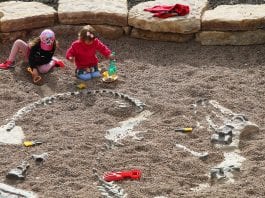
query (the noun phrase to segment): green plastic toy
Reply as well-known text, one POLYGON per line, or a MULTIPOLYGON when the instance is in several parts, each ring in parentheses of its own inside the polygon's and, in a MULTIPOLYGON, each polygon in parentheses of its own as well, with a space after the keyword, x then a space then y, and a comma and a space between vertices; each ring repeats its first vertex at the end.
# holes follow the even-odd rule
MULTIPOLYGON (((116 60, 114 59, 115 60, 110 60, 109 66, 107 71, 103 72, 102 77, 103 82, 108 82, 106 83, 112 82, 116 80, 117 80, 118 76, 117 75, 117 71, 116 60)), ((115 56, 115 52, 112 52, 112 56, 115 56)))
MULTIPOLYGON (((115 60, 110 60, 110 64, 108 70, 109 77, 110 76, 115 75, 117 72, 116 60, 114 59, 115 60)), ((112 56, 115 56, 115 52, 112 52, 112 56)))

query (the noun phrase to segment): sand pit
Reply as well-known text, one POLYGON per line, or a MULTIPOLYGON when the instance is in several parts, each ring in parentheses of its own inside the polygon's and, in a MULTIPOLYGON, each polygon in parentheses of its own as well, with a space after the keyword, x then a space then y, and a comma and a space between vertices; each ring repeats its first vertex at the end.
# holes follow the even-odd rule
MULTIPOLYGON (((264 45, 248 46, 202 46, 194 42, 182 44, 138 40, 130 38, 123 38, 115 41, 103 40, 117 54, 119 79, 113 83, 104 83, 97 78, 86 83, 89 90, 107 90, 124 94, 145 104, 144 108, 140 110, 132 103, 119 95, 102 93, 70 94, 57 98, 52 102, 42 102, 16 118, 16 127, 21 127, 27 140, 38 140, 44 143, 34 147, 24 147, 20 144, 8 145, 1 145, 0 181, 26 191, 32 191, 40 197, 105 197, 150 197, 261 197, 265 196, 263 188, 265 179, 263 175, 264 169, 264 117, 265 49, 264 45), (217 128, 232 120, 236 114, 243 114, 248 120, 260 128, 259 132, 245 132, 234 152, 240 157, 240 168, 223 169, 227 174, 219 180, 215 177, 211 179, 211 171, 226 160, 226 151, 210 141, 217 128), (5 179, 7 173, 34 154, 48 153, 47 159, 40 165, 35 164, 34 160, 29 160, 30 166, 23 182, 11 183, 5 179), (102 181, 103 173, 111 171, 129 170, 139 168, 142 172, 141 180, 125 180, 109 184, 102 181), (180 133, 173 131, 177 127, 193 127, 192 133, 180 133), (206 158, 199 158, 202 153, 209 154, 206 158), (219 104, 222 108, 217 108, 215 104, 219 104)), ((67 38, 58 37, 62 48, 55 53, 66 62, 66 68, 62 70, 58 69, 44 76, 44 83, 40 86, 34 85, 23 64, 19 64, 14 70, 0 71, 1 80, 1 101, 0 126, 5 127, 21 109, 52 95, 63 93, 80 91, 75 87, 79 83, 74 76, 74 67, 64 59, 65 50, 76 37, 74 36, 67 38)), ((1 45, 1 55, 2 61, 7 56, 12 44, 1 45)), ((108 62, 102 59, 101 66, 107 66, 108 62)))

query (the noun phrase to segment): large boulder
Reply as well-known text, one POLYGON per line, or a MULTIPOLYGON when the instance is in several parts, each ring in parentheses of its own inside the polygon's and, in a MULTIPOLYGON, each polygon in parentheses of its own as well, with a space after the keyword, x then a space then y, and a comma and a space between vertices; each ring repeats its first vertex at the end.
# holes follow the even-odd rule
POLYGON ((203 14, 202 19, 202 30, 208 30, 226 31, 247 30, 254 30, 265 27, 265 4, 259 5, 254 5, 241 4, 237 5, 225 5, 219 6, 212 10, 208 10, 203 14))
MULTIPOLYGON (((52 29, 55 33, 56 36, 69 36, 76 35, 76 38, 78 38, 78 34, 81 29, 82 29, 84 25, 78 25, 80 26, 74 25, 63 25, 59 24, 51 27, 47 27, 47 28, 52 29)), ((29 32, 29 34, 31 37, 35 37, 36 35, 40 35, 40 33, 44 30, 41 28, 37 28, 39 29, 34 29, 29 32)))
POLYGON ((194 38, 194 34, 184 34, 172 33, 168 33, 162 32, 164 33, 158 32, 154 32, 146 30, 136 29, 138 28, 133 28, 131 32, 131 37, 148 40, 166 41, 179 42, 186 42, 194 38))
POLYGON ((208 2, 207 0, 188 0, 190 1, 182 0, 157 0, 155 1, 150 1, 138 4, 132 8, 129 12, 128 20, 128 24, 133 27, 154 32, 167 32, 176 33, 189 34, 194 33, 200 31, 201 27, 201 18, 202 12, 206 9, 208 2), (143 9, 148 8, 158 5, 174 5, 177 3, 190 6, 190 13, 185 16, 180 16, 172 17, 164 19, 153 17, 153 13, 148 12, 143 9))
POLYGON ((92 25, 92 26, 98 33, 98 34, 104 38, 109 39, 117 39, 123 36, 124 32, 124 29, 122 27, 118 26, 102 25, 92 25))
POLYGON ((36 2, 26 2, 14 1, 10 1, 8 2, 4 2, 0 3, 0 31, 3 32, 10 32, 30 29, 51 26, 53 26, 56 18, 56 12, 53 8, 42 3, 36 2))
POLYGON ((236 32, 230 31, 231 32, 213 31, 204 31, 196 34, 196 40, 200 42, 203 45, 243 45, 260 44, 264 44, 265 42, 265 30, 257 30, 253 31, 240 31, 236 32))
POLYGON ((59 0, 58 12, 59 20, 61 24, 96 24, 105 25, 103 24, 110 25, 123 26, 127 26, 127 14, 128 16, 127 0, 89 0, 59 0))
POLYGON ((15 31, 17 32, 3 33, 0 32, 0 43, 6 43, 12 41, 14 41, 19 38, 19 39, 23 39, 26 38, 27 34, 27 31, 15 31))
MULTIPOLYGON (((76 39, 78 38, 78 34, 80 30, 84 27, 85 27, 91 30, 96 30, 96 31, 100 38, 101 37, 108 39, 116 39, 120 38, 124 34, 124 30, 123 28, 119 26, 101 25, 55 25, 57 26, 50 27, 48 27, 54 31, 56 35, 63 35, 65 36, 76 35, 76 39)), ((43 29, 35 29, 31 31, 30 32, 30 36, 39 35, 43 29)))

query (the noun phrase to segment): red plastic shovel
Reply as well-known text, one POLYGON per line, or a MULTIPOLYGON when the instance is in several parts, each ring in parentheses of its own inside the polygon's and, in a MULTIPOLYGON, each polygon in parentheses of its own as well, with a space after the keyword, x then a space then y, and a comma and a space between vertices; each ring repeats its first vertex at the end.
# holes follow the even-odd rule
POLYGON ((133 169, 135 170, 125 171, 113 172, 109 172, 105 173, 103 177, 105 181, 109 182, 114 181, 116 181, 126 179, 134 179, 132 180, 140 179, 141 175, 141 171, 137 169, 133 169))

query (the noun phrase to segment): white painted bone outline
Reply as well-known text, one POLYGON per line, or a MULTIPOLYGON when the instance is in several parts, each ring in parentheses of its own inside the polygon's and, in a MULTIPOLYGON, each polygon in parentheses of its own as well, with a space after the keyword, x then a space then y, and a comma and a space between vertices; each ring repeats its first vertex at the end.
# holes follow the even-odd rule
MULTIPOLYGON (((131 97, 125 94, 117 92, 110 90, 103 89, 101 90, 91 90, 88 89, 80 91, 72 92, 61 93, 46 97, 43 98, 22 108, 16 112, 10 120, 4 127, 7 131, 11 131, 16 125, 16 121, 20 118, 25 114, 30 112, 34 109, 41 105, 45 105, 53 103, 55 99, 66 96, 87 95, 94 94, 92 95, 99 94, 104 94, 102 93, 110 94, 116 97, 118 97, 127 101, 131 103, 139 109, 139 112, 143 111, 145 104, 139 100, 131 97)), ((99 190, 101 191, 102 195, 108 195, 113 194, 116 196, 114 197, 124 198, 127 196, 121 188, 111 183, 104 182, 103 180, 99 179, 101 186, 98 186, 99 190)))
POLYGON ((145 107, 144 103, 137 99, 131 97, 125 94, 117 92, 110 90, 103 89, 101 90, 93 90, 85 89, 87 90, 72 92, 68 92, 56 94, 51 96, 45 97, 41 99, 22 108, 16 112, 10 120, 4 127, 7 131, 8 131, 12 130, 15 126, 16 125, 16 121, 20 118, 25 114, 31 111, 40 105, 45 105, 53 103, 53 101, 57 99, 58 98, 65 96, 87 95, 91 94, 95 95, 96 94, 101 94, 103 93, 110 94, 112 95, 128 101, 129 102, 130 102, 134 105, 140 110, 138 111, 143 111, 144 105, 145 107))
MULTIPOLYGON (((256 125, 248 121, 244 116, 244 115, 233 113, 231 110, 224 107, 214 100, 208 100, 203 99, 201 105, 205 108, 208 104, 213 108, 212 113, 217 117, 223 121, 223 126, 228 125, 233 127, 233 140, 231 144, 227 145, 221 145, 215 144, 216 147, 220 148, 223 152, 225 159, 222 163, 218 164, 214 169, 222 169, 223 173, 223 177, 219 177, 217 176, 217 180, 224 178, 228 179, 227 182, 234 182, 232 170, 240 170, 239 168, 241 164, 246 159, 240 155, 240 151, 238 147, 239 145, 239 141, 240 135, 245 128, 251 129, 259 132, 259 127, 256 125), (238 159, 235 161, 230 161, 230 159, 234 159, 238 159)), ((208 130, 215 131, 218 127, 207 114, 206 119, 208 126, 208 130)), ((198 188, 190 189, 196 191, 201 190, 210 186, 211 185, 205 184, 201 184, 198 188)), ((192 105, 196 108, 199 105, 197 104, 192 105)), ((195 110, 196 115, 197 110, 195 110)))

